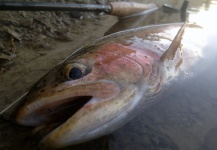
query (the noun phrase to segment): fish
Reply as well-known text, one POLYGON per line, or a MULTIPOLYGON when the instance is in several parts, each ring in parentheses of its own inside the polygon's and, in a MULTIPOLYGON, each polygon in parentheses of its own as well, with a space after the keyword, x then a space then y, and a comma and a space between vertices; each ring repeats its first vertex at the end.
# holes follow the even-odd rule
POLYGON ((147 26, 120 32, 109 35, 97 40, 94 42, 77 50, 68 57, 61 63, 52 69, 30 88, 29 92, 22 98, 22 104, 16 110, 14 114, 14 119, 17 124, 35 127, 35 131, 42 130, 54 126, 42 139, 40 143, 40 147, 47 148, 60 148, 85 142, 113 132, 125 124, 142 111, 157 102, 161 97, 165 90, 177 83, 188 79, 197 71, 196 66, 203 57, 204 42, 202 38, 203 32, 201 27, 194 24, 190 24, 186 23, 178 23, 147 26))

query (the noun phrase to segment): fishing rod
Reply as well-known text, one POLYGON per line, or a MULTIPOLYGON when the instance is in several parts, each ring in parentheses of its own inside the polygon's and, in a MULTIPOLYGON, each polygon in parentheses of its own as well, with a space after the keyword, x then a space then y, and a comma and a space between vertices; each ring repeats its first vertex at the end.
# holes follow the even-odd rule
POLYGON ((11 1, 0 1, 0 11, 74 11, 93 12, 104 12, 108 14, 121 17, 131 15, 142 12, 149 9, 156 7, 155 3, 145 4, 138 3, 132 2, 111 2, 107 4, 103 5, 95 4, 85 4, 65 3, 59 3, 39 2, 29 2, 11 1))

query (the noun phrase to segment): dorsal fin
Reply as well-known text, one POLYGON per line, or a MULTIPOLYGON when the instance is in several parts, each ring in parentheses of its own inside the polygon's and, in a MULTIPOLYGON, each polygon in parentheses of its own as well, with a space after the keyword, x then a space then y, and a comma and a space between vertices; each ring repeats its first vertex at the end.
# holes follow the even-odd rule
POLYGON ((172 42, 167 50, 161 55, 160 59, 161 61, 170 60, 174 59, 176 52, 178 49, 178 48, 180 45, 184 31, 185 27, 187 23, 187 22, 186 20, 179 30, 172 42))

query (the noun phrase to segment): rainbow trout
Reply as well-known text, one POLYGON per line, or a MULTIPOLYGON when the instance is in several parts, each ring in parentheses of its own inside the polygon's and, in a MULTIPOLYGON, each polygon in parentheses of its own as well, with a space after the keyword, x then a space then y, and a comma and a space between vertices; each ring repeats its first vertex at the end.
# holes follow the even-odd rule
POLYGON ((54 68, 45 75, 34 85, 23 99, 23 104, 18 109, 15 117, 18 124, 29 126, 33 126, 39 129, 48 127, 52 124, 56 124, 55 128, 50 131, 41 141, 41 146, 48 148, 58 148, 84 142, 104 135, 110 133, 127 122, 136 114, 159 99, 159 94, 178 80, 181 75, 183 80, 192 73, 191 70, 202 56, 202 51, 203 45, 201 39, 201 28, 195 25, 183 23, 185 24, 173 24, 150 26, 125 31, 113 34, 102 38, 93 43, 78 50, 67 58, 64 62, 54 68))

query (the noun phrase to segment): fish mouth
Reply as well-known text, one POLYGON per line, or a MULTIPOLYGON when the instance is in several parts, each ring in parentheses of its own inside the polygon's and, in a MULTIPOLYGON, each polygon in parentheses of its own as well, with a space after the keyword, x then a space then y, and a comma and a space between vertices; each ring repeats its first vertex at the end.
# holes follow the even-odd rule
POLYGON ((49 97, 42 97, 36 100, 32 100, 33 102, 28 103, 28 99, 32 97, 31 93, 26 97, 27 103, 18 110, 16 118, 16 122, 23 125, 36 127, 36 131, 41 130, 41 126, 43 126, 43 129, 52 126, 52 128, 48 130, 50 132, 67 121, 70 118, 74 115, 80 110, 91 105, 93 105, 101 101, 108 100, 112 97, 116 96, 120 91, 119 87, 116 83, 109 81, 103 81, 96 83, 85 84, 69 87, 65 89, 61 89, 61 90, 57 88, 57 90, 55 94, 49 97))
MULTIPOLYGON (((21 110, 22 111, 18 111, 18 115, 16 117, 16 121, 20 124, 26 125, 29 126, 38 126, 47 124, 56 124, 58 123, 59 125, 63 123, 68 119, 71 117, 86 104, 94 97, 92 96, 74 96, 76 97, 71 97, 63 99, 58 100, 48 104, 43 105, 43 104, 29 114, 25 114, 25 112, 21 110)), ((29 108, 26 108, 26 110, 29 110, 29 108)))
POLYGON ((45 106, 38 110, 40 111, 47 110, 46 112, 49 114, 45 114, 43 115, 48 116, 48 123, 57 122, 63 123, 64 122, 69 118, 72 116, 87 103, 94 97, 92 96, 75 96, 77 97, 73 97, 61 100, 55 102, 45 106))
MULTIPOLYGON (((125 117, 127 113, 131 112, 138 103, 138 99, 136 95, 138 89, 133 85, 126 84, 122 82, 118 82, 107 80, 100 80, 100 81, 79 85, 69 87, 63 89, 63 84, 56 89, 62 92, 57 92, 53 95, 46 97, 41 96, 40 98, 31 100, 22 106, 18 112, 16 119, 17 123, 28 126, 35 126, 33 132, 39 132, 43 137, 40 143, 40 147, 47 147, 56 148, 74 144, 78 144, 95 138, 103 135, 112 131, 116 128, 110 128, 107 131, 108 124, 112 125, 118 123, 118 126, 125 122, 120 120, 125 117), (106 132, 103 130, 107 130, 106 132)), ((25 97, 28 98, 33 97, 35 94, 25 97)))

